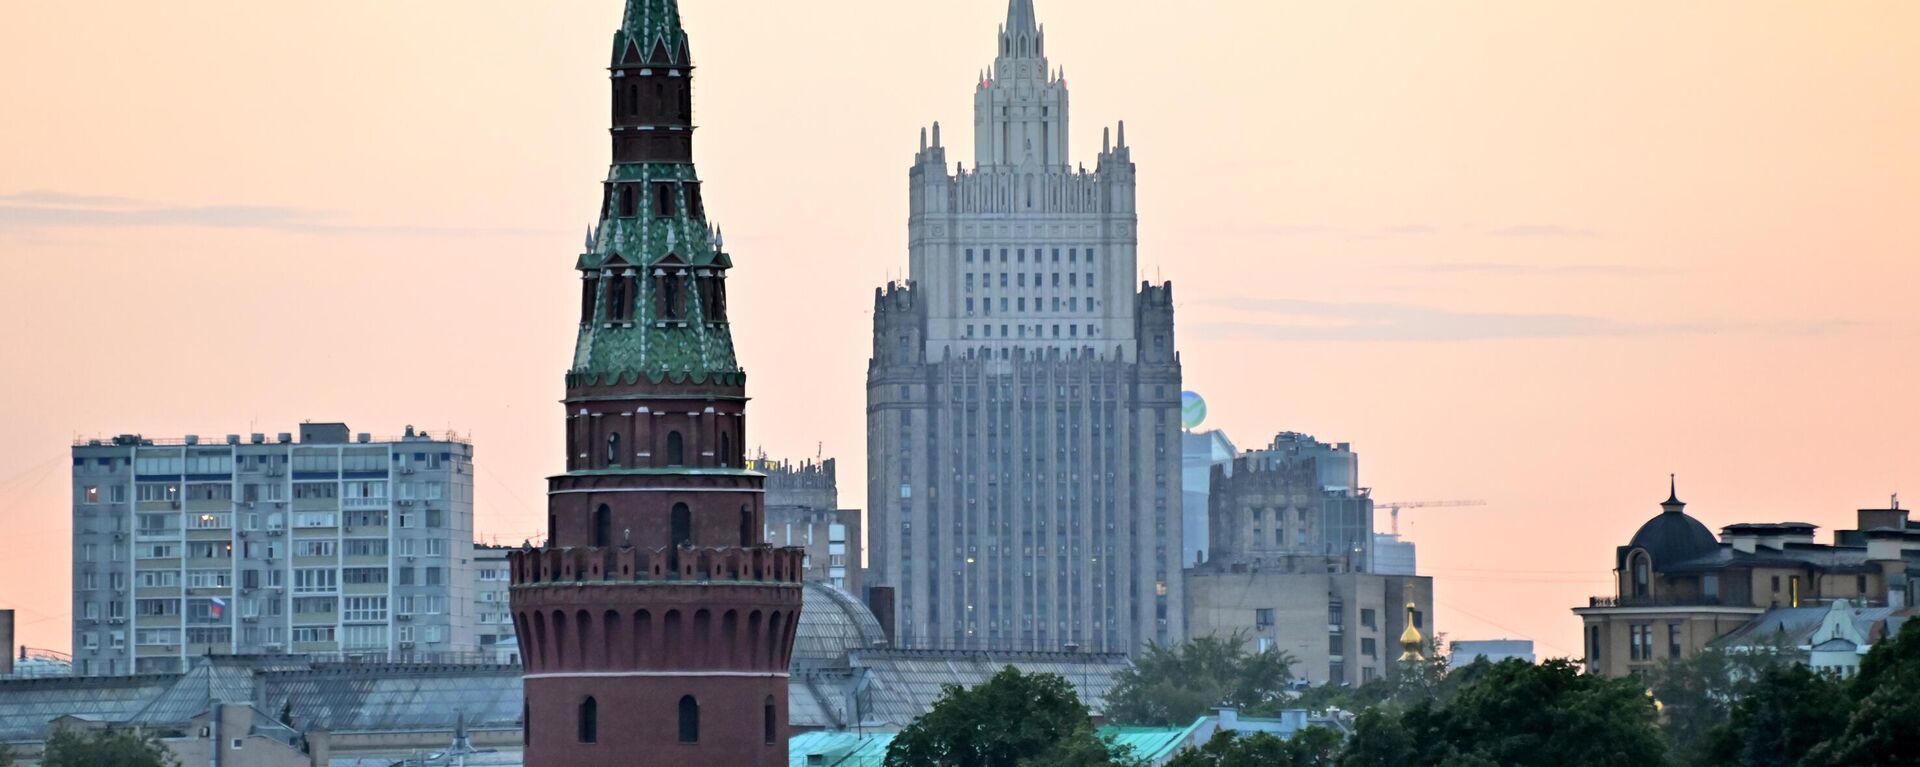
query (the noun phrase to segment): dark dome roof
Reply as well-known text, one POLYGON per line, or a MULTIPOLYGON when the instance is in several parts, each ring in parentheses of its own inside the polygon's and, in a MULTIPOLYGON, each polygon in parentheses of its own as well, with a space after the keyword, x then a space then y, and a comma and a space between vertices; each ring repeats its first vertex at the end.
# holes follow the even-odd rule
POLYGON ((1719 548, 1719 541, 1705 525, 1673 506, 1669 507, 1642 525, 1633 537, 1623 554, 1639 549, 1645 549, 1650 554, 1652 567, 1657 570, 1683 562, 1716 553, 1719 548))

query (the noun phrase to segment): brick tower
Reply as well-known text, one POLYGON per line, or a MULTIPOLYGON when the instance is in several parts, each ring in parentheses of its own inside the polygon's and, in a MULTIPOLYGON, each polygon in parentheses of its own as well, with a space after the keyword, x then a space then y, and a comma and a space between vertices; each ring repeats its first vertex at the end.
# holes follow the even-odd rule
POLYGON ((801 601, 802 551, 765 545, 762 476, 744 468, 745 374, 736 360, 727 323, 725 277, 732 263, 706 216, 691 155, 691 61, 675 0, 627 0, 622 28, 615 34, 610 67, 613 159, 598 220, 578 261, 582 288, 576 353, 566 379, 566 473, 549 479, 549 535, 544 547, 511 554, 513 615, 524 657, 526 763, 531 767, 586 767, 643 763, 772 767, 786 764, 787 668, 801 601))

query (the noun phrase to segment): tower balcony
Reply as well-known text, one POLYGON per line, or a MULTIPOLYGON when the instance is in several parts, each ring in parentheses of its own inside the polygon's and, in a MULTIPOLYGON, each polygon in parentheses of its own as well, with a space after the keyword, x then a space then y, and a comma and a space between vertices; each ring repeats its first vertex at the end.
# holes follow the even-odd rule
POLYGON ((804 579, 804 548, 777 548, 765 545, 748 547, 689 547, 646 549, 631 547, 574 547, 531 549, 509 552, 508 560, 513 586, 678 582, 725 582, 748 584, 800 584, 804 579))

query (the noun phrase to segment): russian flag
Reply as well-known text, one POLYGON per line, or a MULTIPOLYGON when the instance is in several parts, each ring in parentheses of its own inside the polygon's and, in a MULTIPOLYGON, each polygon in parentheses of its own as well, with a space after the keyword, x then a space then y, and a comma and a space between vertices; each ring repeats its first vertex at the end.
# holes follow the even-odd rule
POLYGON ((211 599, 210 613, 212 617, 218 618, 223 616, 224 610, 226 606, 226 601, 221 598, 215 597, 211 599))

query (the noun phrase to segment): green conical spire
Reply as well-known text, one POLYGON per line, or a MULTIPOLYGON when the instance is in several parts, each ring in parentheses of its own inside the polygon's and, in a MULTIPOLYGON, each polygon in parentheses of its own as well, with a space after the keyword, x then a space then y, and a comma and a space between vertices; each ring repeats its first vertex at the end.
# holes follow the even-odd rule
POLYGON ((686 45, 686 36, 682 26, 677 0, 627 0, 622 26, 615 36, 612 65, 633 64, 651 60, 663 60, 686 65, 682 55, 686 45))

